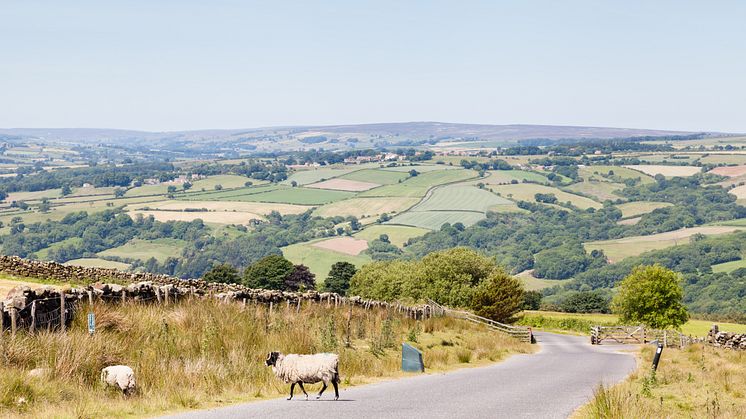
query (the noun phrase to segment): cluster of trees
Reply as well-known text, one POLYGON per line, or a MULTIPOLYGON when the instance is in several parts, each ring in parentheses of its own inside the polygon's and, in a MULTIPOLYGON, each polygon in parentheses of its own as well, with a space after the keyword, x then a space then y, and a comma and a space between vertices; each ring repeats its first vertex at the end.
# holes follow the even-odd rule
POLYGON ((498 159, 493 159, 487 162, 483 162, 481 163, 473 160, 469 161, 463 158, 460 163, 461 166, 466 169, 470 169, 479 171, 496 170, 513 170, 513 167, 509 163, 504 160, 498 159))
POLYGON ((147 217, 137 216, 134 220, 120 209, 113 209, 91 214, 84 212, 70 213, 58 222, 52 221, 24 224, 19 217, 10 221, 11 233, 0 237, 3 254, 32 258, 37 258, 35 253, 56 243, 67 241, 68 243, 47 249, 47 258, 59 262, 64 262, 76 258, 93 256, 98 252, 122 245, 134 238, 149 240, 160 238, 170 238, 195 241, 207 234, 207 227, 199 220, 188 222, 177 221, 161 222, 157 221, 151 216, 147 217))
POLYGON ((724 236, 708 238, 693 236, 691 243, 649 252, 639 256, 627 258, 617 263, 589 269, 579 274, 564 287, 548 290, 546 295, 553 295, 553 299, 560 300, 569 293, 580 290, 609 290, 633 272, 636 267, 658 264, 662 267, 678 272, 683 276, 684 301, 691 310, 700 313, 713 313, 726 314, 746 312, 746 267, 729 272, 713 272, 711 266, 717 264, 741 259, 746 250, 746 233, 738 232, 724 236))
POLYGON ((5 194, 20 191, 39 191, 60 188, 81 187, 85 182, 97 187, 128 187, 134 181, 149 178, 157 178, 162 181, 173 180, 177 174, 174 167, 171 163, 139 163, 123 166, 107 165, 51 171, 41 171, 32 175, 19 175, 12 177, 0 178, 0 193, 5 194))
POLYGON ((302 214, 284 215, 274 211, 267 215, 267 222, 257 224, 253 229, 244 231, 239 235, 217 237, 213 235, 208 235, 188 243, 180 258, 168 259, 162 263, 155 261, 147 261, 142 267, 148 271, 167 274, 187 278, 199 278, 216 264, 228 264, 242 270, 266 256, 282 254, 280 248, 292 244, 307 241, 315 238, 326 237, 351 233, 352 229, 349 225, 345 228, 338 226, 343 223, 354 224, 357 220, 352 217, 337 217, 325 218, 312 216, 310 210, 302 214))
MULTIPOLYGON (((302 264, 295 265, 280 255, 269 255, 246 267, 241 274, 233 265, 224 263, 215 265, 203 275, 202 279, 208 282, 215 282, 235 284, 242 284, 248 287, 287 291, 300 291, 316 289, 315 275, 311 272, 308 267, 302 264)), ((323 289, 344 295, 349 287, 350 281, 357 271, 355 266, 347 262, 337 262, 332 266, 324 285, 323 289)))
POLYGON ((463 246, 431 253, 419 260, 400 260, 375 262, 364 266, 352 278, 349 292, 355 295, 387 301, 421 301, 430 299, 447 306, 472 308, 477 314, 500 321, 509 321, 523 306, 523 289, 521 283, 515 278, 509 275, 490 258, 463 246))
POLYGON ((251 159, 235 164, 213 163, 203 163, 192 165, 189 169, 191 173, 209 176, 224 174, 233 174, 259 180, 266 180, 272 182, 279 182, 287 179, 288 175, 288 170, 285 164, 279 161, 267 161, 256 159, 251 159))

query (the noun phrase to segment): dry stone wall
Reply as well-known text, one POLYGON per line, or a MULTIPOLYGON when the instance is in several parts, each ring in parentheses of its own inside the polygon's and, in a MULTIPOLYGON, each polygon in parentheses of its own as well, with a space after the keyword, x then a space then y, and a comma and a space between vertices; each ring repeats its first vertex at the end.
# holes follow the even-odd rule
MULTIPOLYGON (((225 302, 264 304, 299 304, 304 301, 325 302, 330 305, 348 304, 368 309, 377 308, 393 309, 403 315, 417 319, 431 317, 434 308, 428 305, 409 306, 354 297, 344 297, 335 293, 311 291, 301 292, 286 292, 274 290, 254 289, 235 284, 208 283, 201 280, 184 280, 170 276, 147 273, 131 273, 108 269, 61 265, 57 263, 31 260, 10 256, 0 256, 0 272, 26 278, 40 278, 87 285, 80 287, 73 287, 64 291, 65 319, 69 322, 76 304, 87 299, 105 301, 114 303, 128 301, 166 303, 185 298, 215 298, 225 302)), ((42 327, 61 323, 62 291, 52 286, 31 287, 21 285, 11 290, 0 302, 1 325, 7 330, 13 322, 20 328, 42 327)))

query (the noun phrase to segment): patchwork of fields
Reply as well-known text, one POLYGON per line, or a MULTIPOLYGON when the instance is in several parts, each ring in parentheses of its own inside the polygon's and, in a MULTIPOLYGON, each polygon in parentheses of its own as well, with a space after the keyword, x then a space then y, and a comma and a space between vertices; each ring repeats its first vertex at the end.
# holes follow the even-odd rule
POLYGON ((406 225, 434 230, 438 230, 445 223, 453 224, 459 222, 467 226, 475 223, 484 218, 487 211, 496 206, 512 205, 512 202, 483 189, 468 185, 457 184, 434 188, 425 199, 410 210, 395 217, 390 222, 391 224, 406 225))

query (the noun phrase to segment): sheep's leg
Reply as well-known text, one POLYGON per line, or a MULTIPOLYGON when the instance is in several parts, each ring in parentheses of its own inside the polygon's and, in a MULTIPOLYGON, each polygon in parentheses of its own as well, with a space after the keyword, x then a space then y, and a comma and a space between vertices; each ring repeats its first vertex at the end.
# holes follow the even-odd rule
POLYGON ((305 389, 304 390, 303 382, 298 382, 298 384, 300 388, 303 392, 305 394, 306 400, 307 400, 309 396, 305 389))
POLYGON ((335 397, 334 400, 338 400, 339 398, 338 384, 336 380, 332 380, 332 382, 334 389, 335 393, 335 397))
POLYGON ((291 400, 293 397, 294 388, 296 384, 297 383, 293 382, 290 387, 290 395, 287 399, 287 400, 291 400))
POLYGON ((323 381, 323 385, 318 395, 317 394, 317 399, 319 399, 322 395, 325 390, 326 390, 327 386, 327 382, 325 381, 323 381))

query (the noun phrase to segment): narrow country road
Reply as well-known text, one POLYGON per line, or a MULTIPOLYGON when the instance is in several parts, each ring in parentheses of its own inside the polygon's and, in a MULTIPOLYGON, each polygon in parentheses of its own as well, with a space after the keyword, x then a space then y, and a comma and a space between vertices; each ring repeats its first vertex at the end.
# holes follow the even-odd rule
POLYGON ((564 418, 590 399, 594 389, 600 382, 614 383, 623 379, 635 368, 636 362, 633 354, 616 351, 634 349, 629 346, 590 346, 587 338, 546 333, 536 333, 541 349, 537 354, 513 356, 503 362, 485 367, 465 369, 449 373, 417 376, 357 387, 340 389, 340 400, 334 402, 331 387, 318 402, 312 392, 309 402, 296 390, 296 399, 289 401, 278 399, 237 405, 221 408, 182 413, 171 417, 180 419, 213 418, 289 418, 318 419, 363 417, 373 418, 564 418))

